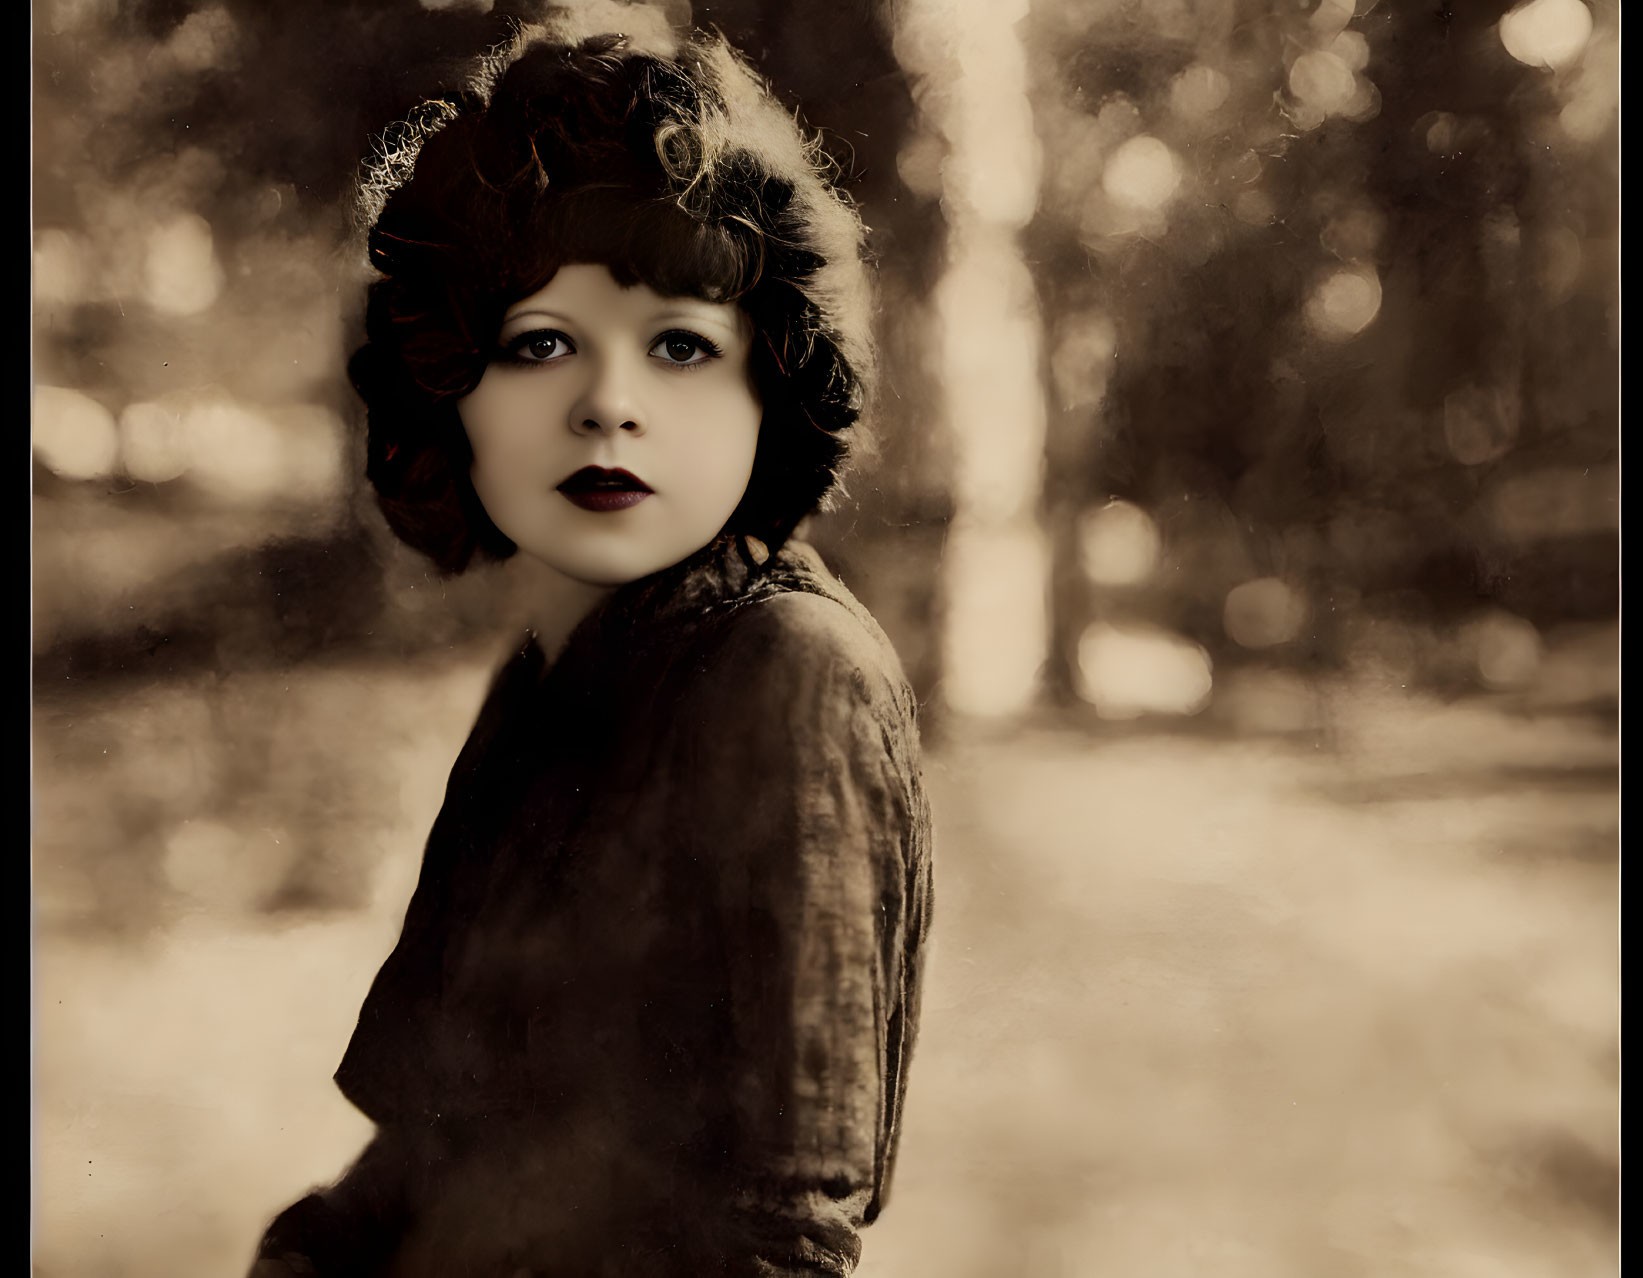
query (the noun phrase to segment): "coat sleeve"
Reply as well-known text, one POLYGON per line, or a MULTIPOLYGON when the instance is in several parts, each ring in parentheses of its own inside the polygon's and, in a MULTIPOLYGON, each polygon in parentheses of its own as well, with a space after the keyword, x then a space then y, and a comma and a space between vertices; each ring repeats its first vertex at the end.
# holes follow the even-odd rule
POLYGON ((793 594, 745 608, 703 672, 689 730, 692 783, 690 853, 705 878, 722 988, 708 992, 716 1008, 727 1108, 722 1136, 727 1176, 711 1271, 737 1275, 847 1275, 860 1257, 859 1228, 876 1214, 892 1153, 916 977, 908 958, 917 884, 913 856, 922 814, 911 698, 888 650, 843 605, 818 596, 793 594))
MULTIPOLYGON (((385 1271, 407 1225, 407 1169, 414 1158, 403 1139, 393 1132, 380 1132, 336 1184, 309 1193, 279 1214, 262 1236, 255 1260, 281 1263, 288 1274, 367 1278, 385 1271)), ((266 1266, 252 1271, 252 1276, 272 1271, 266 1266)))

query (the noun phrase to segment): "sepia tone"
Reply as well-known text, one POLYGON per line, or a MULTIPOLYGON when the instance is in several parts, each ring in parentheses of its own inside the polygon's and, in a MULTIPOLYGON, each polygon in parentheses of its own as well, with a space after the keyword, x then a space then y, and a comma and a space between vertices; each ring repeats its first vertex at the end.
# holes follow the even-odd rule
MULTIPOLYGON (((886 629, 919 696, 936 833, 935 923, 894 1186, 864 1242, 863 1278, 1216 1274, 1228 1278, 1595 1278, 1618 1269, 1618 5, 1611 0, 843 0, 657 0, 669 19, 718 25, 816 130, 860 203, 879 277, 882 383, 846 497, 805 534, 886 629)), ((371 1132, 331 1082, 368 985, 395 940, 447 774, 493 671, 515 644, 523 600, 508 565, 446 578, 391 539, 364 486, 360 410, 344 375, 368 280, 354 224, 359 160, 539 6, 510 0, 37 0, 34 8, 33 783, 34 1272, 152 1278, 241 1272, 268 1217, 309 1185, 332 1179, 371 1132)), ((567 7, 618 30, 633 7, 590 0, 567 7)))

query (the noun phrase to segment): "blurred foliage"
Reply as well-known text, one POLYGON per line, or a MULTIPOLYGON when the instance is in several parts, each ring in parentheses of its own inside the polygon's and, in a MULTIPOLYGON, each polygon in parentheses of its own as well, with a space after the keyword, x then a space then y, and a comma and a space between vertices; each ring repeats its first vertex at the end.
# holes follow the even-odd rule
MULTIPOLYGON (((442 581, 386 535, 364 487, 356 405, 343 373, 366 283, 352 210, 353 183, 372 136, 428 97, 463 84, 475 57, 544 7, 515 0, 489 5, 306 0, 273 7, 250 0, 51 0, 36 6, 35 219, 36 374, 37 688, 58 692, 86 680, 170 678, 198 669, 287 664, 317 651, 376 650, 402 654, 493 633, 506 605, 494 572, 442 581)), ((782 7, 735 0, 701 12, 753 59, 816 130, 864 212, 887 300, 924 292, 939 262, 939 213, 933 200, 911 196, 895 177, 895 153, 914 106, 883 25, 870 5, 782 7)), ((895 477, 919 475, 911 459, 934 428, 935 396, 925 393, 874 450, 877 479, 815 534, 858 582, 899 625, 906 650, 916 652, 932 603, 905 615, 898 562, 878 549, 914 505, 931 529, 915 540, 927 583, 940 545, 941 497, 895 477)), ((911 358, 890 381, 900 396, 923 375, 911 358)), ((688 4, 659 7, 688 17, 688 4)))
MULTIPOLYGON (((1248 650, 1230 632, 1231 591, 1251 580, 1281 578, 1307 598, 1312 621, 1286 649, 1286 659, 1335 664, 1347 655, 1349 621, 1388 614, 1442 625, 1497 604, 1537 624, 1613 617, 1618 594, 1614 465, 1618 449, 1616 6, 1598 3, 1571 65, 1529 66, 1510 55, 1496 28, 1508 5, 1345 2, 1038 3, 1027 26, 1049 181, 1029 239, 1051 352, 1051 424, 1046 506, 1060 552, 1055 681, 1066 692, 1076 682, 1074 645, 1092 615, 1130 611, 1176 626, 1224 660, 1248 650), (1091 580, 1078 564, 1079 517, 1115 496, 1147 510, 1162 529, 1164 564, 1141 585, 1115 591, 1091 580), (1538 518, 1570 468, 1578 468, 1585 519, 1538 518)), ((1579 2, 1550 14, 1554 33, 1589 16, 1579 2)))
MULTIPOLYGON (((1618 11, 1612 0, 1532 0, 1508 14, 1504 0, 1428 3, 1333 0, 1036 0, 1021 27, 1044 178, 1022 245, 1038 286, 1049 424, 1042 510, 1054 544, 1052 695, 1079 696, 1079 649, 1095 623, 1148 627, 1200 646, 1220 667, 1245 661, 1312 668, 1349 662, 1375 627, 1532 626, 1611 620, 1616 606, 1618 11)), ((35 14, 36 594, 37 686, 289 662, 321 650, 417 651, 487 634, 501 607, 494 574, 441 581, 387 538, 362 486, 355 404, 342 373, 365 282, 351 227, 350 186, 372 133, 453 82, 534 5, 355 0, 38 0, 35 14)), ((923 692, 938 682, 942 538, 952 510, 930 297, 947 259, 942 208, 944 86, 897 65, 896 6, 861 0, 840 7, 732 0, 693 11, 724 30, 821 132, 862 206, 881 274, 886 377, 871 448, 846 502, 811 533, 889 629, 923 692)))

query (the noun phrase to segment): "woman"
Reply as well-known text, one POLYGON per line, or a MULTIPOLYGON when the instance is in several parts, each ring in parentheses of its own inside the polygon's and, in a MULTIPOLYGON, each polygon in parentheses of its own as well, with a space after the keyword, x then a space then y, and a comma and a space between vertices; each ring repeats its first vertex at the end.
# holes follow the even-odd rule
POLYGON ((719 39, 564 41, 533 28, 487 65, 473 92, 432 106, 394 137, 374 183, 367 340, 350 367, 369 414, 368 475, 394 532, 451 572, 479 557, 525 557, 540 588, 535 630, 497 677, 452 774, 398 945, 374 981, 336 1080, 379 1132, 346 1176, 281 1213, 262 1240, 255 1275, 845 1275, 857 1264, 860 1230, 883 1206, 899 1131, 930 898, 929 814, 918 774, 915 704, 886 639, 793 529, 833 488, 870 369, 860 222, 824 178, 795 124, 719 39))

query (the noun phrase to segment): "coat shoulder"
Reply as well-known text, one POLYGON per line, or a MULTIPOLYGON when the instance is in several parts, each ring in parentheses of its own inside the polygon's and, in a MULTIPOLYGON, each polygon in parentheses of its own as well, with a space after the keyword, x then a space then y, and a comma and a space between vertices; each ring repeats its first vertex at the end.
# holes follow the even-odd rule
POLYGON ((836 582, 825 592, 813 589, 781 589, 748 599, 727 613, 715 638, 716 660, 712 663, 747 688, 773 683, 797 688, 813 682, 836 683, 845 679, 874 702, 883 697, 898 703, 911 696, 899 659, 886 636, 863 607, 836 582))

